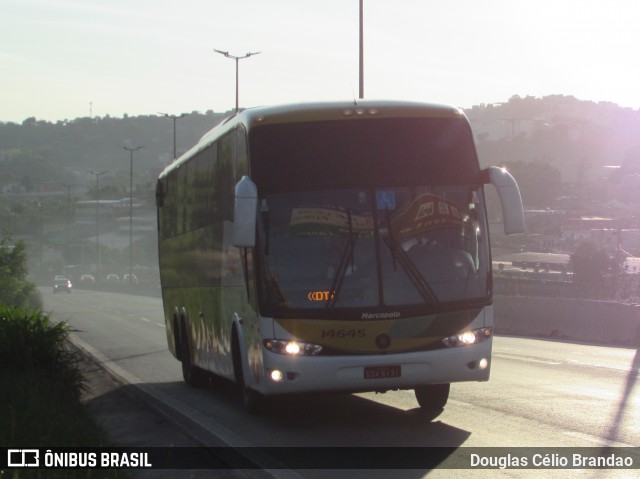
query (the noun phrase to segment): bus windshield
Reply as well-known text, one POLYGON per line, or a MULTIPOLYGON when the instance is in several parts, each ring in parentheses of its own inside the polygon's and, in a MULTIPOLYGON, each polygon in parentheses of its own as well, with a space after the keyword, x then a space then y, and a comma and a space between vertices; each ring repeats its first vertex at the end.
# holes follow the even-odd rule
POLYGON ((437 186, 361 188, 269 194, 262 198, 259 226, 260 302, 264 312, 275 316, 316 317, 326 316, 328 308, 333 313, 356 317, 363 311, 378 312, 434 313, 484 301, 488 298, 488 245, 480 189, 474 186, 437 186))

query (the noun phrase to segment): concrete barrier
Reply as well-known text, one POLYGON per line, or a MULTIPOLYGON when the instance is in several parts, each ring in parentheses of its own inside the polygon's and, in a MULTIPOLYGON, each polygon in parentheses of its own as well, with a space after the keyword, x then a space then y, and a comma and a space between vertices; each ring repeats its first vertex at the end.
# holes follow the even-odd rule
POLYGON ((508 296, 495 295, 494 300, 494 322, 496 334, 513 335, 542 338, 558 339, 606 345, 631 347, 635 348, 640 347, 640 305, 590 300, 508 296))

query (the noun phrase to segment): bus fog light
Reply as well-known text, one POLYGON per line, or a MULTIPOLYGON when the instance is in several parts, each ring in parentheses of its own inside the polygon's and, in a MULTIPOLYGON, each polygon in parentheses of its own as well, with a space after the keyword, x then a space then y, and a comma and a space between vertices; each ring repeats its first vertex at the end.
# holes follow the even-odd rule
POLYGON ((479 369, 483 370, 487 368, 489 364, 489 362, 487 358, 483 358, 478 362, 479 369))
POLYGON ((278 370, 272 370, 270 374, 271 380, 275 382, 280 382, 283 380, 284 376, 282 371, 278 370))

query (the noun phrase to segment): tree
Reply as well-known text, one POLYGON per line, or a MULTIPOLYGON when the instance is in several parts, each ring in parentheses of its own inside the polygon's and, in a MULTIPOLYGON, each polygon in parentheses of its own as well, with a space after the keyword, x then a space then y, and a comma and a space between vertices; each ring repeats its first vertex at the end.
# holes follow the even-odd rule
POLYGON ((4 236, 0 241, 0 302, 6 306, 20 308, 41 309, 41 303, 36 294, 36 289, 35 285, 26 279, 27 273, 27 257, 25 244, 21 241, 17 241, 14 245, 9 245, 9 236, 4 236))
POLYGON ((617 275, 618 271, 618 266, 616 260, 610 256, 601 248, 592 241, 586 240, 578 244, 575 251, 570 257, 570 266, 573 272, 573 281, 575 286, 584 294, 591 297, 600 298, 607 298, 610 294, 611 286, 617 275))

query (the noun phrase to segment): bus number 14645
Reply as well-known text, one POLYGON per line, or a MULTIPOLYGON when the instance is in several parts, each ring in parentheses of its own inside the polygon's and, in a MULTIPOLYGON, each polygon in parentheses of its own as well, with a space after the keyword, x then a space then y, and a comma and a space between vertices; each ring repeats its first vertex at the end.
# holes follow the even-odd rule
POLYGON ((366 329, 329 329, 321 331, 321 336, 323 339, 328 338, 334 338, 338 339, 349 338, 362 338, 366 337, 366 329))

